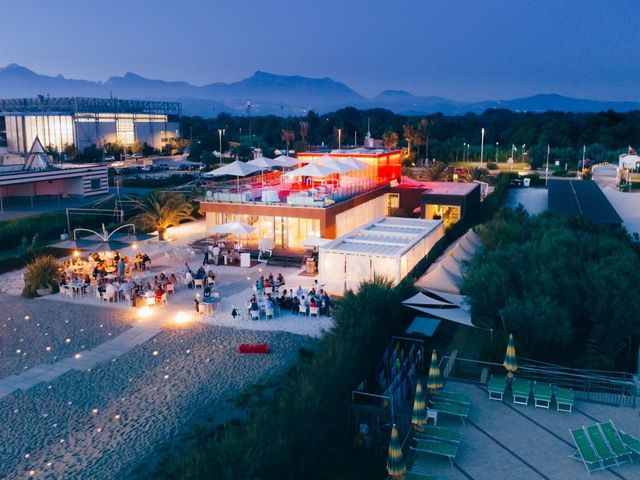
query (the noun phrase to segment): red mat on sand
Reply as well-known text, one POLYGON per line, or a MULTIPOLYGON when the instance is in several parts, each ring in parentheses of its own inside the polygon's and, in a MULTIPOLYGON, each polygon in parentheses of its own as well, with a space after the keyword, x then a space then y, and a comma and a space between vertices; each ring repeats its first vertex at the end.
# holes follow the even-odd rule
POLYGON ((241 344, 239 347, 239 353, 250 353, 267 354, 271 352, 267 344, 241 344))

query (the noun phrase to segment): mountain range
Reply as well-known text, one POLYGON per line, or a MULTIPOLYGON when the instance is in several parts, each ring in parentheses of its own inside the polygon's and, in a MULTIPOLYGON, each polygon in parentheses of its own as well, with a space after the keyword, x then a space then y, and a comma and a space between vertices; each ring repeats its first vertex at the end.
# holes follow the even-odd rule
POLYGON ((272 114, 285 116, 292 115, 302 115, 311 110, 321 113, 332 111, 348 106, 364 109, 369 108, 385 108, 400 114, 415 115, 439 112, 450 115, 472 112, 478 113, 493 108, 538 112, 552 110, 568 112, 589 112, 612 110, 621 112, 640 109, 640 103, 632 102, 599 101, 575 98, 554 94, 543 94, 508 100, 490 100, 479 102, 462 102, 434 96, 417 96, 402 90, 387 90, 374 97, 365 97, 343 83, 327 78, 311 78, 300 76, 286 76, 257 71, 250 77, 237 82, 225 83, 220 82, 199 86, 180 81, 168 81, 149 79, 129 72, 122 76, 114 76, 103 82, 98 82, 65 78, 61 75, 51 76, 42 75, 18 64, 10 64, 0 70, 0 98, 31 98, 38 95, 65 96, 115 97, 133 99, 176 101, 183 103, 183 114, 213 117, 221 113, 261 115, 272 114))

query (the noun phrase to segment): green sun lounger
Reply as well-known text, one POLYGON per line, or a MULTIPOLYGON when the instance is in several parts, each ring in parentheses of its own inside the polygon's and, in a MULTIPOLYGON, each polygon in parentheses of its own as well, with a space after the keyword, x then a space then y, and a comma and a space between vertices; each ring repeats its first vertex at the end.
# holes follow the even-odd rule
POLYGON ((531 383, 527 380, 518 380, 517 378, 513 378, 511 385, 512 392, 513 396, 513 400, 514 404, 528 405, 528 402, 531 391, 531 383))
POLYGON ((604 467, 600 459, 583 428, 579 428, 570 431, 572 437, 577 449, 571 456, 571 457, 582 461, 589 474, 596 471, 604 470, 604 467))
POLYGON ((604 422, 599 425, 606 441, 616 457, 617 464, 620 464, 633 461, 631 456, 632 452, 631 449, 626 446, 622 440, 612 421, 610 419, 608 422, 604 422))
POLYGON ((633 436, 622 431, 618 431, 621 439, 627 448, 638 455, 640 455, 640 439, 633 436))
POLYGON ((492 376, 489 381, 488 385, 489 399, 494 400, 503 401, 503 397, 507 387, 507 379, 503 376, 498 377, 492 376))
POLYGON ((424 426, 421 431, 416 431, 414 437, 415 435, 416 440, 425 440, 429 439, 447 442, 447 443, 458 444, 460 443, 462 436, 459 432, 451 429, 439 427, 424 426))
POLYGON ((444 456, 448 458, 453 467, 453 460, 456 456, 458 447, 450 444, 433 440, 416 440, 416 447, 409 447, 418 453, 427 453, 440 456, 444 456))
POLYGON ((469 410, 469 406, 465 406, 457 404, 451 403, 439 402, 431 401, 431 409, 435 411, 439 414, 445 414, 460 417, 463 423, 465 423, 465 420, 468 416, 469 410))
POLYGON ((432 398, 433 400, 454 403, 458 403, 464 405, 471 405, 471 397, 468 395, 460 393, 447 391, 438 391, 432 398))
POLYGON ((550 384, 544 383, 534 382, 533 386, 534 406, 540 408, 544 408, 549 409, 551 404, 552 396, 552 392, 550 384))
POLYGON ((616 455, 613 452, 606 441, 597 423, 596 424, 586 427, 587 433, 591 442, 594 447, 597 454, 600 458, 603 466, 606 467, 617 465, 616 455))
POLYGON ((417 472, 413 472, 407 471, 404 475, 404 479, 407 480, 438 480, 438 477, 434 475, 417 472))
POLYGON ((574 404, 574 394, 571 388, 565 388, 556 386, 554 394, 556 401, 557 407, 557 411, 572 413, 572 409, 574 404))

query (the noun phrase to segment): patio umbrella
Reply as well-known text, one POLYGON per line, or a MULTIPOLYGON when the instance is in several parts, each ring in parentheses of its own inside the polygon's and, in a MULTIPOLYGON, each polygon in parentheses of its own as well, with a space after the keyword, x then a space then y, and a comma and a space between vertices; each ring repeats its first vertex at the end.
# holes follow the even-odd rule
POLYGON ((257 228, 243 222, 235 221, 227 223, 223 224, 213 227, 212 232, 219 234, 236 234, 238 238, 238 243, 240 243, 240 235, 247 235, 251 233, 257 228))
POLYGON ((50 245, 52 248, 77 250, 81 249, 81 245, 78 245, 79 240, 64 240, 50 245))
POLYGON ((428 376, 427 387, 434 393, 443 386, 443 384, 440 369, 438 365, 438 360, 435 348, 432 352, 431 362, 428 376))
POLYGON ((411 421, 416 427, 420 428, 427 423, 427 415, 426 404, 421 383, 419 379, 416 385, 416 390, 414 399, 412 416, 411 421))
POLYGON ((503 364, 504 368, 508 371, 507 376, 512 379, 514 371, 517 371, 518 367, 516 356, 516 352, 512 333, 510 334, 507 347, 505 358, 503 364))
POLYGON ((284 168, 288 168, 296 166, 298 164, 298 160, 294 158, 284 155, 280 155, 273 160, 279 163, 278 167, 279 166, 284 168))
POLYGON ((283 174, 283 176, 290 177, 302 176, 317 177, 325 177, 336 174, 336 170, 324 166, 319 164, 314 164, 310 163, 302 167, 283 174))
POLYGON ((248 162, 247 163, 256 167, 260 168, 262 175, 262 183, 264 183, 264 170, 268 170, 277 167, 282 166, 274 159, 272 159, 262 156, 248 162))
POLYGON ((327 239, 322 237, 318 237, 310 236, 312 237, 307 237, 305 240, 301 241, 301 245, 305 247, 320 247, 332 241, 331 239, 327 239))
POLYGON ((109 240, 111 240, 125 243, 130 244, 151 239, 157 237, 156 235, 141 233, 136 232, 131 234, 117 234, 110 237, 109 240))
POLYGON ((110 252, 126 248, 129 244, 117 241, 112 240, 102 241, 98 241, 78 240, 78 248, 92 253, 101 252, 110 252))
POLYGON ((352 170, 362 170, 369 167, 370 166, 366 163, 362 161, 355 159, 351 157, 346 157, 348 158, 340 158, 340 160, 339 161, 343 163, 351 166, 355 168, 352 170))
POLYGON ((403 475, 406 471, 406 466, 403 457, 397 428, 395 424, 393 424, 391 434, 388 452, 387 467, 388 474, 394 477, 403 475))
POLYGON ((320 165, 334 170, 338 173, 345 173, 356 170, 355 168, 338 160, 333 159, 326 161, 320 163, 315 164, 320 165))
POLYGON ((255 173, 261 170, 261 168, 238 160, 206 173, 202 174, 203 177, 236 176, 238 189, 239 189, 239 178, 255 173))

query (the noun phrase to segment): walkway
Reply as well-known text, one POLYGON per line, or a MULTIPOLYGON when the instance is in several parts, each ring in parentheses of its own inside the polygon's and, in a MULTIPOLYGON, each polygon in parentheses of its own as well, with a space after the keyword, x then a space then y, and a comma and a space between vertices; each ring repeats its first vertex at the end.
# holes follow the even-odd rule
POLYGON ((52 364, 44 363, 34 367, 18 375, 13 375, 0 379, 0 399, 17 390, 26 390, 42 382, 48 382, 72 370, 80 371, 90 369, 99 363, 111 360, 129 351, 160 333, 163 322, 160 318, 136 324, 115 338, 106 341, 94 348, 52 364))

